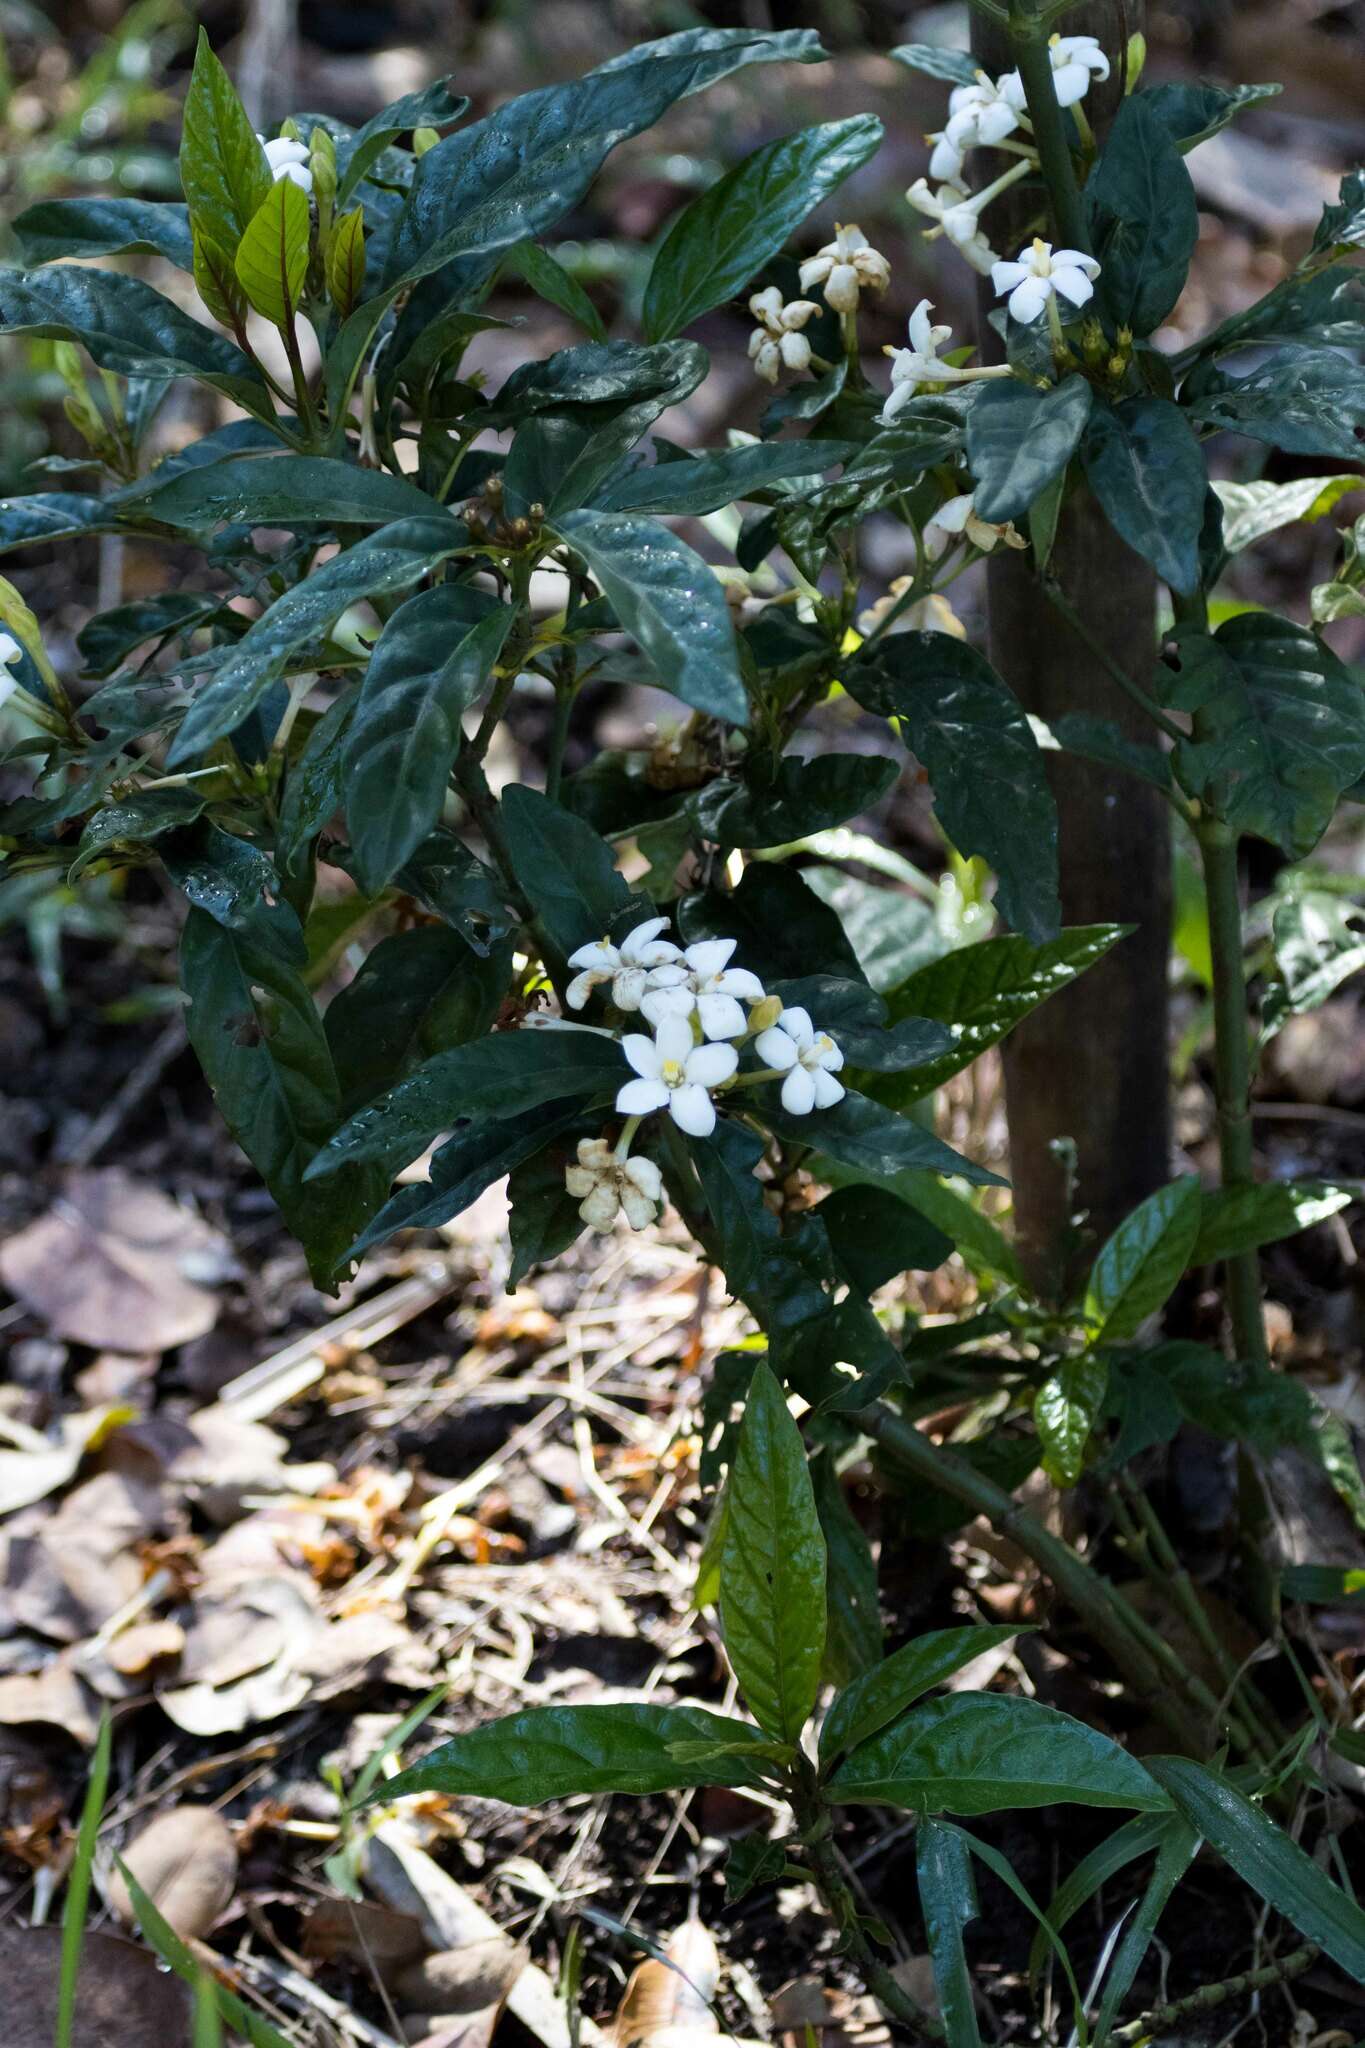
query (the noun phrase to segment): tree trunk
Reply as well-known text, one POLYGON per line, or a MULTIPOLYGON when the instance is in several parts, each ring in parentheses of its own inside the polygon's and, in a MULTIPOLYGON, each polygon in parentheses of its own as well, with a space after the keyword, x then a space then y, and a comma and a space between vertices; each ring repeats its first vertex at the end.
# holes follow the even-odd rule
MULTIPOLYGON (((1086 1212, 1086 1241, 1102 1240, 1131 1209, 1170 1177, 1168 969, 1171 909, 1170 817, 1161 793, 1131 777, 1067 755, 1049 754, 1049 771, 1059 810, 1063 924, 1118 922, 1135 928, 1105 959, 1023 1021, 1005 1042, 1003 1053, 1016 1228, 1021 1258, 1035 1286, 1052 1297, 1066 1284, 1082 1247, 1069 1227, 1075 1210, 1086 1212), (1068 1138, 1075 1145, 1074 1187, 1069 1159, 1068 1138)), ((1028 710, 1050 725, 1069 711, 1104 716, 1134 738, 1150 742, 1151 729, 1141 712, 1124 697, 1047 599, 1026 562, 1002 549, 988 561, 987 580, 991 660, 1028 710)), ((1063 510, 1050 566, 1066 598, 1089 631, 1144 685, 1155 655, 1156 592, 1153 571, 1117 537, 1083 485, 1073 489, 1063 510)), ((1039 204, 1035 185, 1027 198, 1008 192, 985 217, 991 242, 1013 257, 1039 204)), ((1067 31, 1098 33, 1114 60, 1114 11, 1094 5, 1067 18, 1067 31)), ((974 43, 984 67, 995 73, 1013 62, 1003 39, 974 25, 974 43)), ((1087 110, 1100 133, 1118 98, 1120 67, 1115 61, 1109 85, 1087 96, 1087 110)), ((1003 347, 984 317, 996 304, 987 282, 980 297, 979 335, 983 360, 1001 359, 1003 347)), ((1129 28, 1140 26, 1138 8, 1129 6, 1129 28)))

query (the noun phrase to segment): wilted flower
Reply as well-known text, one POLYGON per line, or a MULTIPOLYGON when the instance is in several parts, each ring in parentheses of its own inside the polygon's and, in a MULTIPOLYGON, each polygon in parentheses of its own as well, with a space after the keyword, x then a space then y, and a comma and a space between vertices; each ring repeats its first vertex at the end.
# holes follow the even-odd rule
POLYGON ((836 225, 835 239, 800 264, 800 283, 803 291, 822 285, 827 304, 840 314, 856 312, 861 289, 885 290, 890 280, 890 269, 886 258, 870 245, 857 224, 836 225))
MULTIPOLYGON (((930 593, 898 612, 887 630, 891 633, 913 630, 942 632, 958 639, 966 639, 966 629, 946 597, 938 593, 930 593)), ((876 631, 913 584, 914 579, 908 575, 894 578, 886 594, 858 618, 858 630, 865 638, 876 631)))
POLYGON ((924 525, 923 534, 925 551, 931 560, 936 560, 963 536, 982 552, 990 553, 1001 540, 1009 547, 1023 550, 1028 544, 1011 522, 987 522, 975 514, 974 492, 959 494, 945 501, 924 525))
POLYGON ((307 193, 312 193, 313 175, 309 164, 310 150, 300 141, 286 137, 270 140, 260 137, 274 180, 289 179, 307 193))
POLYGON ((581 1139, 577 1149, 578 1164, 566 1168, 565 1184, 568 1194, 579 1200, 579 1216, 597 1231, 609 1230, 621 1211, 632 1229, 641 1230, 654 1221, 663 1196, 660 1169, 651 1161, 642 1157, 619 1159, 604 1139, 581 1139))
POLYGON ((610 982, 612 999, 620 1010, 639 1011, 650 976, 680 960, 680 948, 658 936, 667 927, 667 917, 657 917, 638 925, 617 945, 605 937, 578 948, 569 958, 569 966, 580 970, 565 992, 570 1008, 582 1010, 595 988, 610 982))
POLYGON ((706 1137, 715 1127, 716 1115, 709 1091, 734 1077, 739 1058, 732 1044, 696 1044, 689 1019, 673 1016, 664 1018, 653 1038, 637 1033, 627 1034, 621 1041, 625 1056, 639 1078, 626 1082, 618 1092, 615 1106, 619 1114, 637 1117, 665 1108, 679 1128, 691 1136, 706 1137))
POLYGON ((760 1034, 754 1044, 759 1057, 770 1067, 784 1073, 780 1100, 789 1114, 804 1115, 817 1108, 828 1109, 844 1097, 845 1089, 833 1076, 844 1065, 844 1053, 827 1033, 816 1031, 807 1011, 798 1006, 782 1010, 776 1024, 760 1034))
POLYGON ((1035 320, 1057 294, 1077 308, 1083 305, 1093 296, 1093 280, 1101 273, 1097 260, 1082 251, 1068 249, 1054 250, 1052 245, 1036 237, 1029 248, 1021 250, 1017 260, 996 262, 990 271, 996 295, 1008 295, 1008 313, 1021 323, 1035 320))
POLYGON ((743 1036, 748 1025, 741 1003, 760 1003, 766 994, 758 977, 749 971, 727 965, 738 943, 733 938, 700 941, 687 947, 683 954, 681 979, 670 969, 668 979, 652 980, 639 1006, 647 1020, 657 1028, 669 1017, 690 1017, 695 1010, 704 1036, 715 1041, 743 1036))
POLYGON ((749 298, 749 310, 761 324, 751 332, 748 352, 758 375, 768 383, 776 383, 782 368, 798 371, 809 367, 811 356, 810 342, 800 331, 819 310, 815 302, 803 299, 784 303, 779 288, 772 286, 749 298))
MULTIPOLYGON (((1111 69, 1096 37, 1085 35, 1067 36, 1055 35, 1050 38, 1049 51, 1056 97, 1062 107, 1074 106, 1086 95, 1093 77, 1102 81, 1108 78, 1111 69)), ((999 82, 999 91, 1005 102, 1021 114, 1027 111, 1027 98, 1018 71, 1005 75, 999 82)))

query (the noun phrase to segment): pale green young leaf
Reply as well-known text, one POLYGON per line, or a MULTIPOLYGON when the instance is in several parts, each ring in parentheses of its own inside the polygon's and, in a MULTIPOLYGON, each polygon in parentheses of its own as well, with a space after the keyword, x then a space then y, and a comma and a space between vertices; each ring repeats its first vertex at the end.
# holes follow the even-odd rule
POLYGON ((340 318, 346 320, 360 303, 363 292, 367 259, 362 207, 358 206, 334 222, 327 248, 325 268, 328 294, 340 318))
POLYGON ((1163 1306, 1191 1261, 1201 1221, 1202 1199, 1198 1175, 1187 1175, 1167 1185, 1145 1200, 1117 1227, 1094 1260, 1083 1309, 1095 1344, 1117 1342, 1133 1337, 1147 1318, 1163 1306))
POLYGON ((1199 1229, 1190 1264, 1212 1263, 1297 1234, 1362 1198, 1360 1186, 1341 1186, 1325 1181, 1277 1181, 1251 1187, 1224 1188, 1205 1192, 1199 1229))
POLYGON ((1034 1422, 1043 1450, 1043 1468, 1056 1485, 1065 1487, 1075 1484, 1083 1469, 1086 1446, 1102 1408, 1108 1380, 1106 1361, 1090 1353, 1065 1361, 1036 1391, 1033 1410, 1034 1422))
POLYGON ((261 205, 248 224, 236 251, 233 268, 252 309, 281 329, 292 329, 308 270, 311 226, 308 194, 290 178, 275 179, 261 205))
POLYGON ((211 49, 206 31, 201 28, 183 116, 180 162, 181 181, 191 219, 218 244, 233 252, 271 186, 271 172, 263 147, 252 128, 228 75, 211 49))
POLYGON ((192 267, 196 288, 203 304, 212 317, 236 332, 244 325, 246 310, 246 297, 236 272, 232 257, 201 225, 195 225, 192 237, 192 267))

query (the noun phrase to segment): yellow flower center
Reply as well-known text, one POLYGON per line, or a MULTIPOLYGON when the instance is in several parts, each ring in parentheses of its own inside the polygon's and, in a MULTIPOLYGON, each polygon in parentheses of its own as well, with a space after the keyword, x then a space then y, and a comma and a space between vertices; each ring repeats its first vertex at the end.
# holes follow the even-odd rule
POLYGON ((665 1085, 673 1089, 678 1086, 684 1081, 684 1068, 682 1063, 676 1060, 670 1059, 664 1061, 662 1069, 662 1079, 665 1085))

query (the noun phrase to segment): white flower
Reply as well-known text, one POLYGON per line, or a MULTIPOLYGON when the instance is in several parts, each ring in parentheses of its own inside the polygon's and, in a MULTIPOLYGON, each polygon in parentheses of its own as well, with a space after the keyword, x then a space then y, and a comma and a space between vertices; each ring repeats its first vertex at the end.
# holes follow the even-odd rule
POLYGON ((781 1094, 782 1105, 790 1114, 804 1115, 817 1108, 827 1109, 844 1097, 845 1089, 833 1076, 844 1064, 843 1052, 826 1032, 817 1034, 807 1011, 800 1006, 782 1010, 776 1024, 758 1035, 754 1049, 766 1065, 784 1073, 781 1094))
MULTIPOLYGON (((1111 69, 1096 37, 1084 35, 1064 37, 1055 34, 1050 40, 1049 51, 1056 97, 1062 108, 1076 104, 1087 94, 1093 76, 1102 81, 1108 78, 1111 69)), ((1021 77, 1017 71, 1000 78, 999 92, 1005 102, 1021 114, 1027 111, 1027 101, 1021 77)))
POLYGON ((889 424, 912 399, 921 385, 946 385, 1011 375, 1010 366, 956 367, 938 360, 938 351, 951 337, 951 327, 930 323, 931 302, 924 298, 915 308, 908 323, 910 347, 906 349, 884 348, 891 361, 891 390, 880 416, 880 424, 889 424))
POLYGON ((917 210, 935 221, 939 230, 949 239, 973 268, 983 275, 988 275, 997 256, 980 228, 979 211, 997 188, 972 196, 960 185, 949 181, 933 192, 926 179, 920 178, 906 191, 906 199, 917 210))
POLYGON ((661 984, 653 979, 640 1005, 645 1018, 657 1028, 668 1017, 690 1017, 695 1010, 706 1039, 723 1040, 744 1035, 748 1023, 740 1003, 756 1004, 764 999, 765 992, 759 978, 749 971, 727 965, 737 943, 733 938, 701 941, 685 948, 681 978, 661 984))
POLYGON ((996 262, 991 269, 992 284, 998 296, 1008 295, 1009 315, 1021 322, 1030 322, 1039 316, 1056 293, 1075 307, 1083 306, 1093 295, 1093 281, 1100 273, 1100 264, 1085 252, 1069 249, 1054 250, 1052 245, 1035 238, 1030 247, 1020 251, 1017 261, 996 262))
POLYGON ((19 687, 18 678, 9 672, 11 665, 21 660, 23 652, 21 645, 10 633, 0 631, 0 707, 19 687))
POLYGON ((274 182, 286 177, 307 193, 312 192, 313 176, 309 164, 309 150, 303 143, 289 138, 266 139, 258 136, 262 142, 274 182))
POLYGON ((621 1210, 632 1230, 644 1229, 655 1220, 662 1197, 662 1183, 659 1168, 647 1158, 618 1159, 606 1141, 600 1138, 580 1140, 577 1150, 578 1164, 566 1167, 565 1188, 572 1197, 581 1198, 578 1212, 583 1221, 599 1232, 609 1230, 621 1210))
MULTIPOLYGON (((947 599, 939 593, 931 593, 899 611, 887 631, 892 634, 912 630, 943 632, 958 639, 966 639, 966 629, 947 599)), ((893 580, 885 595, 858 618, 858 630, 865 638, 874 632, 913 583, 912 576, 900 576, 893 580)))
POLYGON ((709 1091, 731 1079, 737 1069, 738 1055, 730 1044, 695 1044, 690 1020, 672 1015, 664 1019, 653 1038, 637 1033, 627 1034, 621 1041, 625 1056, 639 1078, 625 1083, 616 1097, 616 1112, 628 1116, 641 1116, 665 1108, 681 1130, 693 1136, 708 1136, 715 1127, 716 1115, 709 1091))
POLYGON ((811 356, 810 342, 800 331, 820 309, 814 301, 800 299, 784 304, 778 287, 772 286, 748 299, 749 310, 761 324, 751 332, 748 352, 758 375, 769 383, 776 383, 781 369, 803 370, 809 367, 811 356))
POLYGON ((638 925, 617 945, 606 938, 583 945, 570 956, 568 964, 579 971, 565 993, 570 1008, 582 1010, 596 986, 610 982, 613 1003, 621 1010, 638 1011, 650 977, 681 958, 679 947, 657 936, 666 928, 669 919, 661 916, 638 925))
POLYGON ((930 138, 936 145, 930 166, 931 176, 954 179, 961 170, 966 152, 977 146, 997 146, 1019 127, 1020 110, 1002 91, 1003 82, 994 83, 984 71, 978 71, 975 82, 954 88, 949 99, 949 117, 941 134, 930 138))
POLYGON ((983 520, 975 514, 973 492, 957 495, 945 501, 924 525, 923 534, 925 551, 930 560, 937 560, 964 535, 981 552, 990 553, 1001 540, 1011 548, 1022 549, 1028 544, 1011 522, 996 523, 983 520))
POLYGON ((856 311, 861 289, 885 290, 890 280, 890 269, 886 258, 871 246, 856 224, 841 225, 836 223, 836 238, 800 264, 800 283, 803 291, 822 284, 827 305, 842 314, 856 311))

